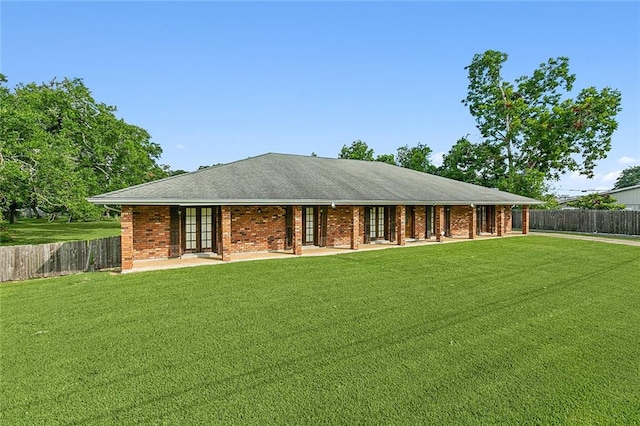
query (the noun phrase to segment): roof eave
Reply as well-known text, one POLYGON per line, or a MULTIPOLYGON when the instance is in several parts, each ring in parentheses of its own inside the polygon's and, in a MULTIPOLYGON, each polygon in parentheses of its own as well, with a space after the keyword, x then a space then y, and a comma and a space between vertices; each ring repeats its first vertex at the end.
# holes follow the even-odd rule
POLYGON ((544 204, 544 202, 536 200, 474 200, 467 201, 455 200, 382 200, 378 199, 366 200, 308 199, 265 199, 219 199, 215 200, 205 199, 186 200, 184 199, 151 199, 105 198, 93 197, 87 199, 88 202, 101 205, 137 205, 160 206, 164 205, 175 206, 226 205, 248 206, 255 205, 337 205, 335 206, 364 205, 454 205, 458 206, 465 205, 537 205, 544 204))

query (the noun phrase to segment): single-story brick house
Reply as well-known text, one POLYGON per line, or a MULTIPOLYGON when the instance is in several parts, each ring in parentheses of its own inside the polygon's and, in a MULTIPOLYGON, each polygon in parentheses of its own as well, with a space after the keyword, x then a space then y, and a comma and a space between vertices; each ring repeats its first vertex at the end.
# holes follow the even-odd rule
POLYGON ((515 204, 523 207, 523 233, 528 233, 528 206, 541 201, 517 195, 419 172, 384 163, 270 153, 92 197, 89 201, 96 204, 121 205, 122 269, 131 269, 135 260, 179 257, 187 253, 214 253, 226 261, 235 253, 266 251, 288 251, 297 255, 302 253, 303 246, 348 246, 356 251, 362 244, 386 242, 402 245, 408 240, 434 239, 439 242, 446 237, 474 238, 482 234, 503 235, 511 230, 511 209, 515 204))

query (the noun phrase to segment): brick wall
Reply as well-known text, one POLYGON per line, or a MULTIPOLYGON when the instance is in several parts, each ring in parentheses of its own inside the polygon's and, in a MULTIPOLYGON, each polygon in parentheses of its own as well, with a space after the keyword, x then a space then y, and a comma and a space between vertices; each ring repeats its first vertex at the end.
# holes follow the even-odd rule
POLYGON ((231 245, 231 208, 228 206, 221 206, 220 211, 221 216, 220 221, 220 228, 218 231, 220 234, 220 241, 221 247, 218 247, 218 252, 221 256, 223 261, 230 261, 230 255, 232 250, 231 245))
POLYGON ((505 206, 504 213, 505 232, 511 232, 512 230, 512 210, 511 206, 505 206))
POLYGON ((133 268, 134 253, 133 242, 133 207, 124 205, 121 208, 121 255, 122 269, 124 270, 133 268))
POLYGON ((284 207, 274 206, 262 206, 258 207, 250 206, 233 206, 231 209, 231 237, 232 253, 277 250, 283 250, 285 245, 286 235, 286 212, 284 207))
POLYGON ((339 206, 334 209, 330 207, 327 211, 327 246, 333 246, 350 245, 351 243, 352 215, 351 206, 339 206))
MULTIPOLYGON (((452 236, 462 236, 469 237, 469 221, 471 216, 469 213, 469 206, 451 206, 451 230, 452 236)), ((511 206, 504 206, 504 215, 503 219, 505 232, 512 232, 512 211, 511 206)), ((501 206, 496 206, 496 228, 498 225, 498 210, 501 206)))
POLYGON ((362 238, 360 234, 361 223, 360 222, 360 212, 362 209, 362 207, 355 206, 351 206, 351 217, 352 223, 350 243, 350 248, 354 250, 358 250, 360 245, 362 242, 362 238))
POLYGON ((451 206, 450 227, 452 237, 453 236, 460 236, 469 237, 469 206, 451 206))
POLYGON ((425 206, 414 206, 415 211, 414 232, 414 238, 419 239, 425 239, 426 231, 426 210, 425 206))
POLYGON ((395 218, 391 217, 388 219, 395 220, 396 238, 396 243, 399 245, 404 246, 406 242, 406 206, 402 205, 396 207, 396 213, 395 218))
POLYGON ((133 206, 133 258, 136 260, 159 258, 164 258, 169 256, 170 242, 170 206, 133 206))

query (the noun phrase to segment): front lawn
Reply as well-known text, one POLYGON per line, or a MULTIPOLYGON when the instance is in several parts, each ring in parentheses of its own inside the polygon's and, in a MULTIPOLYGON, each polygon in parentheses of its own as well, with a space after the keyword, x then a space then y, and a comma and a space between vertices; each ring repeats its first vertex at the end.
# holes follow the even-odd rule
POLYGON ((112 219, 93 222, 69 222, 64 219, 59 219, 52 221, 45 219, 36 219, 20 218, 16 224, 3 224, 6 229, 6 234, 12 239, 9 241, 0 241, 0 246, 7 245, 30 245, 71 241, 86 240, 116 236, 120 235, 120 224, 119 220, 112 219))
POLYGON ((1 424, 13 424, 366 424, 632 424, 640 422, 640 249, 630 246, 534 236, 344 254, 317 258, 294 258, 122 275, 96 273, 0 285, 1 355, 1 424))

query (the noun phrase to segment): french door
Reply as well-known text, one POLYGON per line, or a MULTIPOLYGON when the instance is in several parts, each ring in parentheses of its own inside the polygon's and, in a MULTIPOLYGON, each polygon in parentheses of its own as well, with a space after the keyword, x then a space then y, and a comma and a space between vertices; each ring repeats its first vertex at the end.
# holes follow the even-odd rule
POLYGON ((327 228, 327 208, 323 206, 321 207, 305 206, 302 210, 303 218, 302 222, 303 226, 302 237, 302 243, 305 245, 317 245, 322 247, 326 246, 327 228))
POLYGON ((445 235, 446 237, 450 237, 452 236, 451 229, 451 206, 445 206, 444 209, 444 229, 445 235))
POLYGON ((384 239, 388 236, 387 227, 388 229, 389 222, 386 218, 385 211, 385 207, 377 206, 373 206, 369 207, 365 207, 365 242, 369 242, 373 240, 384 239))
POLYGON ((425 206, 426 218, 426 223, 425 228, 426 226, 425 238, 430 239, 435 233, 435 206, 425 206))
POLYGON ((491 234, 495 232, 495 206, 483 206, 477 206, 477 212, 476 216, 477 220, 477 234, 484 233, 489 233, 491 234))
POLYGON ((315 241, 316 230, 315 207, 303 207, 303 244, 308 245, 313 245, 315 241))
POLYGON ((187 207, 183 209, 182 244, 183 250, 188 253, 211 252, 217 251, 218 242, 216 237, 217 233, 219 216, 217 207, 187 207))
POLYGON ((293 234, 294 228, 293 207, 291 206, 286 206, 285 209, 286 237, 285 235, 285 249, 291 249, 293 246, 293 234))

